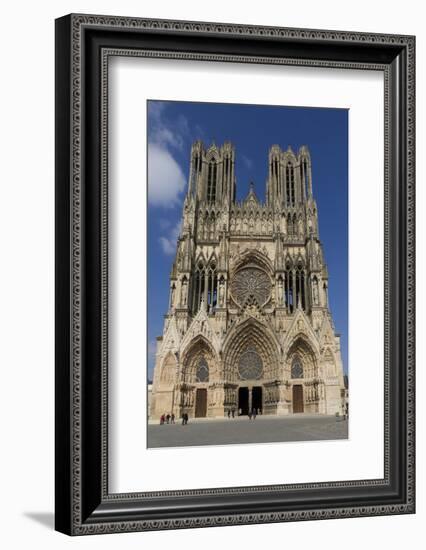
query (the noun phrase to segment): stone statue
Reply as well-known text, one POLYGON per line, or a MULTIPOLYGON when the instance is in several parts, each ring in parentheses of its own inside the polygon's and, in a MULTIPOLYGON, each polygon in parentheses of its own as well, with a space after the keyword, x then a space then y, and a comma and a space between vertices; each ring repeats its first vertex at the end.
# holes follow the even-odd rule
POLYGON ((187 281, 185 277, 182 282, 181 291, 181 302, 182 306, 186 306, 187 302, 187 281))
POLYGON ((278 303, 281 304, 283 303, 283 284, 282 279, 279 279, 278 282, 278 303))
POLYGON ((219 305, 222 306, 223 306, 224 300, 224 283, 223 278, 220 282, 219 287, 219 305))
POLYGON ((319 304, 319 298, 318 287, 318 283, 316 279, 315 278, 313 285, 313 296, 314 304, 317 305, 319 304))

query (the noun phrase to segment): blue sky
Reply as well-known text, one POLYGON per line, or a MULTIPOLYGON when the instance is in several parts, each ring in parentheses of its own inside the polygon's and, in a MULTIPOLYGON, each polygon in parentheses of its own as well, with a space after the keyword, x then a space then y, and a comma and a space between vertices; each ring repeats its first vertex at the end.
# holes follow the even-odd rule
POLYGON ((148 341, 148 377, 152 378, 156 342, 155 337, 162 334, 164 318, 168 304, 170 271, 174 258, 188 176, 191 144, 199 138, 208 146, 213 140, 219 145, 228 140, 236 146, 237 200, 244 198, 248 192, 250 181, 254 182, 256 195, 264 201, 268 164, 268 152, 271 145, 278 144, 285 150, 289 144, 296 152, 301 145, 307 145, 311 153, 313 193, 318 205, 319 229, 329 273, 329 295, 330 307, 337 332, 341 334, 342 356, 345 373, 348 369, 348 110, 340 109, 156 101, 150 100, 148 104, 148 341))

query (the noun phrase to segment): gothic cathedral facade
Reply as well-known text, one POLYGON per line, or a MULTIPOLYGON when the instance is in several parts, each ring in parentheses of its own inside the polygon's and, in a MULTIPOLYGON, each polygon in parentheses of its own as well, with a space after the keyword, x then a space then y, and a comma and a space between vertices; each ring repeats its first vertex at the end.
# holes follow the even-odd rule
POLYGON ((185 412, 191 417, 224 417, 230 412, 242 415, 253 409, 262 414, 286 415, 296 413, 343 414, 345 390, 339 336, 335 331, 328 304, 328 274, 318 230, 318 212, 312 189, 311 159, 307 147, 302 146, 296 155, 289 147, 285 152, 275 145, 269 150, 265 203, 258 200, 252 184, 246 198, 240 202, 236 200, 235 149, 231 143, 206 148, 198 141, 192 145, 188 187, 183 209, 182 225, 170 278, 169 308, 165 316, 163 335, 158 336, 150 413, 150 419, 157 419, 164 413, 174 413, 178 419, 185 412))

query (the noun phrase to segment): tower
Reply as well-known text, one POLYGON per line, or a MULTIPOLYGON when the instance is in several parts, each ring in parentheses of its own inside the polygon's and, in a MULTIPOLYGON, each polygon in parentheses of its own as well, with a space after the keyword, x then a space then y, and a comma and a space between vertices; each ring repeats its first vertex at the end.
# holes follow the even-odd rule
POLYGON ((150 418, 154 419, 169 411, 179 417, 186 411, 190 417, 223 416, 231 410, 244 415, 254 407, 264 414, 320 413, 318 414, 344 413, 344 383, 339 337, 335 331, 328 303, 328 274, 318 227, 318 210, 313 194, 311 161, 308 147, 302 146, 297 153, 274 144, 269 150, 265 202, 259 200, 252 184, 245 200, 236 201, 235 148, 230 142, 206 148, 200 140, 191 147, 188 186, 182 213, 182 227, 170 276, 170 298, 162 336, 158 338, 150 418))

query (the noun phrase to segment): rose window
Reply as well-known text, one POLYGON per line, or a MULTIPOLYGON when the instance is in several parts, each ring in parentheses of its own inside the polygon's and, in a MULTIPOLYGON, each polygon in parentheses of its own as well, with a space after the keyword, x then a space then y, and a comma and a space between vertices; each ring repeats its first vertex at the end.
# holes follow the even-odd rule
POLYGON ((243 380, 248 380, 257 379, 261 378, 263 370, 262 359, 254 348, 248 348, 240 357, 238 366, 238 370, 239 378, 243 380))
POLYGON ((255 267, 247 267, 237 272, 233 278, 231 286, 231 292, 233 297, 240 306, 242 306, 250 299, 254 299, 260 307, 267 302, 271 293, 271 283, 267 274, 262 270, 255 267))

